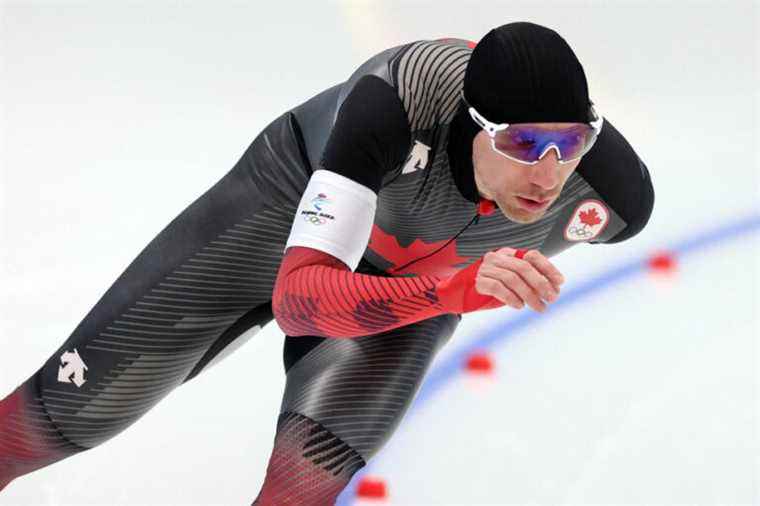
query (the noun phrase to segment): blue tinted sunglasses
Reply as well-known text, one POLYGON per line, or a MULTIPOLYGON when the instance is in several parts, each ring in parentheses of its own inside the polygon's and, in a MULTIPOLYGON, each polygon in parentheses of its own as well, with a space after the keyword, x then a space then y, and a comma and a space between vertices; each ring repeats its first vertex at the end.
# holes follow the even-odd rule
POLYGON ((590 123, 564 123, 567 127, 555 130, 551 130, 538 126, 534 123, 496 124, 491 122, 478 113, 467 101, 462 92, 462 98, 468 106, 468 110, 473 120, 486 131, 491 139, 492 149, 502 156, 523 164, 534 165, 551 149, 555 149, 560 164, 566 164, 576 161, 589 151, 594 144, 602 128, 603 120, 602 116, 597 114, 591 102, 590 114, 593 119, 590 123))

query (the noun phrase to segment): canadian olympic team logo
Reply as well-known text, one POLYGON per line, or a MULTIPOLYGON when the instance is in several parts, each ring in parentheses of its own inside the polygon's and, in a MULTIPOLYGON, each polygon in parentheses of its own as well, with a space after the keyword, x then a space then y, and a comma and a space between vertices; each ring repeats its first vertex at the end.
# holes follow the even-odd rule
POLYGON ((311 204, 315 210, 302 210, 301 214, 306 222, 317 226, 325 224, 329 220, 335 220, 334 216, 323 211, 331 202, 325 193, 320 193, 311 199, 311 204))
POLYGON ((609 223, 610 214, 607 208, 601 201, 594 199, 590 199, 584 201, 579 204, 565 228, 564 235, 565 239, 569 241, 588 241, 600 235, 609 223))

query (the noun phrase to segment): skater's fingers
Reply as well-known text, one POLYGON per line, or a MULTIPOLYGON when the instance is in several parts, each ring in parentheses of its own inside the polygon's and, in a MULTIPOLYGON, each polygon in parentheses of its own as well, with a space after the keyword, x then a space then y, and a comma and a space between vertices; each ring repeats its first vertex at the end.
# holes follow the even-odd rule
POLYGON ((506 286, 498 279, 493 278, 481 275, 479 275, 476 279, 475 287, 478 292, 484 295, 490 295, 498 299, 505 304, 517 309, 522 309, 524 305, 523 301, 510 289, 506 286))
MULTIPOLYGON (((519 297, 520 301, 524 302, 537 311, 542 312, 545 310, 545 305, 541 299, 540 292, 524 278, 539 278, 537 273, 533 276, 516 272, 517 269, 526 269, 522 267, 517 267, 510 265, 503 267, 495 263, 484 263, 479 272, 479 276, 497 280, 519 297)), ((527 268, 532 269, 527 263, 521 261, 527 268)), ((538 283, 538 279, 533 279, 534 282, 538 283)), ((548 281, 544 281, 548 286, 548 281)))
POLYGON ((516 291, 522 299, 537 310, 542 310, 544 306, 540 299, 552 302, 557 299, 560 290, 554 284, 529 261, 517 258, 505 251, 508 248, 484 255, 484 265, 488 276, 500 279, 509 287, 516 291), (512 278, 516 273, 522 281, 512 278))

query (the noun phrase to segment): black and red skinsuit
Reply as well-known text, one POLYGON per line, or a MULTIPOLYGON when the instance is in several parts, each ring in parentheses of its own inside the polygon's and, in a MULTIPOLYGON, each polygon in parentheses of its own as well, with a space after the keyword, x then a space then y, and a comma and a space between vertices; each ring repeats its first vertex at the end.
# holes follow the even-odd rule
POLYGON ((471 139, 461 134, 470 118, 463 111, 459 96, 472 44, 455 38, 415 42, 386 50, 367 61, 345 82, 328 89, 273 121, 257 136, 234 167, 163 229, 124 271, 47 362, 0 403, 0 489, 15 478, 102 443, 127 428, 175 388, 220 359, 274 318, 285 332, 284 357, 287 380, 267 475, 255 504, 329 504, 392 434, 409 406, 437 350, 449 340, 464 312, 502 305, 492 298, 475 293, 471 281, 483 254, 500 247, 538 249, 548 258, 578 243, 615 243, 636 235, 648 221, 655 196, 646 166, 607 118, 595 146, 585 155, 544 217, 531 224, 514 223, 477 194, 471 163, 471 139), (338 244, 320 238, 320 230, 367 215, 365 237, 338 244), (336 192, 309 194, 311 175, 321 173, 336 192), (355 211, 344 201, 341 188, 375 204, 355 211), (310 227, 311 238, 285 246, 297 224, 310 227))

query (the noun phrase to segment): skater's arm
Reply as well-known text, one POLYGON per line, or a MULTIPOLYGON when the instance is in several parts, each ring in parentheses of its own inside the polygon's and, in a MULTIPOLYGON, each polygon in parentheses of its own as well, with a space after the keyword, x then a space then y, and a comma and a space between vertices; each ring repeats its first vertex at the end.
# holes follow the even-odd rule
POLYGON ((290 336, 310 335, 338 338, 346 338, 375 334, 446 313, 461 313, 501 306, 505 304, 489 295, 482 295, 475 290, 475 276, 481 264, 481 259, 450 277, 443 279, 433 276, 399 277, 380 277, 352 272, 347 265, 335 257, 317 249, 295 246, 287 249, 280 268, 273 293, 272 305, 275 318, 282 330, 290 336))

